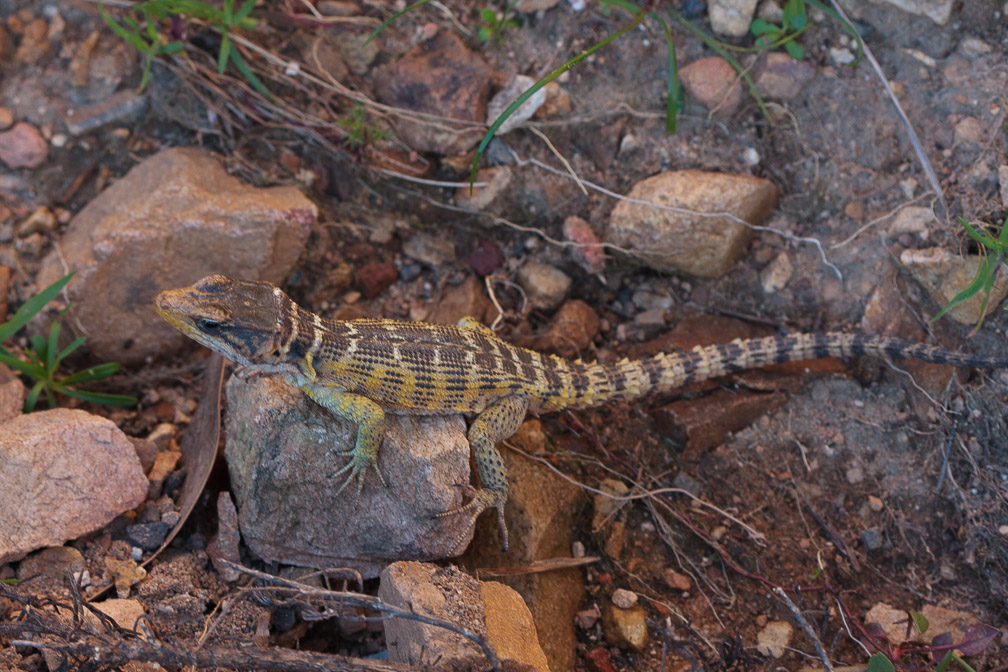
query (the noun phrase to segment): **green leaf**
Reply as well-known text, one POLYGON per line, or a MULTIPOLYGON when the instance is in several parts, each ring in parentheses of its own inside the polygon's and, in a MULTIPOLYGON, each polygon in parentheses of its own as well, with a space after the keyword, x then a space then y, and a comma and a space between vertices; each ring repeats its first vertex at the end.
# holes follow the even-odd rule
POLYGON ((48 287, 24 303, 15 313, 9 321, 0 325, 0 345, 24 326, 41 311, 43 307, 60 293, 75 273, 71 272, 48 287))
POLYGON ((483 8, 480 12, 480 20, 486 24, 493 25, 498 22, 498 15, 496 11, 492 8, 486 7, 488 8, 483 8))
POLYGON ((774 31, 778 36, 781 32, 781 28, 762 19, 755 19, 750 26, 750 31, 753 35, 758 37, 774 31))
POLYGON ((67 396, 94 403, 112 406, 130 406, 137 404, 137 399, 131 396, 97 392, 74 389, 62 389, 61 392, 67 396))
POLYGON ((59 385, 71 385, 105 378, 115 374, 120 370, 120 364, 113 362, 101 364, 81 370, 59 381, 59 385))
POLYGON ((786 27, 789 31, 796 30, 800 30, 804 28, 807 20, 806 13, 806 9, 804 0, 788 0, 782 12, 782 25, 786 27))
POLYGON ((867 672, 895 672, 895 667, 888 657, 882 653, 876 653, 871 657, 867 666, 867 672))
POLYGON ((927 630, 929 626, 929 623, 926 617, 922 614, 914 610, 910 610, 910 616, 917 630, 920 634, 924 634, 927 630))
POLYGON ((798 43, 793 40, 784 43, 784 50, 795 60, 802 60, 804 54, 804 50, 798 43))

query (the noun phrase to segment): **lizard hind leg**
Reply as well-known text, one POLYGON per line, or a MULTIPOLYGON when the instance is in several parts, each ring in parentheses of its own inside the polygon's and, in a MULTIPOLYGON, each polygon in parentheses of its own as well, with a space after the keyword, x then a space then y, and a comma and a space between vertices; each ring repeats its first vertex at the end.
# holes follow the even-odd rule
POLYGON ((508 547, 508 534, 504 518, 504 506, 508 497, 507 469, 496 446, 497 442, 514 434, 524 420, 528 407, 528 398, 516 395, 502 398, 492 404, 477 416, 470 426, 468 436, 481 486, 475 490, 473 497, 469 502, 455 509, 441 513, 438 517, 467 514, 468 523, 456 539, 453 549, 457 549, 475 524, 476 520, 483 511, 489 508, 496 508, 502 537, 502 550, 506 551, 508 547))

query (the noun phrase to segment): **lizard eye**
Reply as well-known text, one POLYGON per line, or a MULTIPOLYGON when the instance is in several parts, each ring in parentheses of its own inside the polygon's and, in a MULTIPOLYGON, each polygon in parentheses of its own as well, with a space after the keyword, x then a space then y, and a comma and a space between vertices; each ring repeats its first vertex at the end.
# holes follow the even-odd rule
POLYGON ((204 318, 199 318, 196 322, 196 324, 203 332, 211 334, 215 333, 221 328, 221 323, 212 319, 204 318))

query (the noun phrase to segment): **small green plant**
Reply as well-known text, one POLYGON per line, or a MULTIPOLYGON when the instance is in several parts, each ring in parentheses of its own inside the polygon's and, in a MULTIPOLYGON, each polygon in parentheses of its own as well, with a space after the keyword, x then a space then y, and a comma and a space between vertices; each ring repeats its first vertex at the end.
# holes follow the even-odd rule
POLYGON ((516 15, 515 8, 518 2, 511 2, 501 14, 491 7, 484 7, 479 12, 479 27, 477 31, 477 38, 484 43, 492 40, 499 43, 503 40, 504 35, 507 31, 522 26, 516 15))
MULTIPOLYGON (((254 29, 259 21, 250 15, 256 0, 245 0, 239 9, 235 10, 235 0, 224 0, 221 9, 201 0, 148 0, 132 5, 132 11, 139 15, 143 25, 131 16, 123 17, 123 24, 118 23, 99 3, 99 13, 111 29, 145 56, 145 66, 140 88, 144 89, 149 79, 150 68, 154 58, 163 54, 179 53, 185 46, 179 39, 168 41, 161 36, 159 24, 164 21, 186 16, 209 23, 221 34, 221 41, 217 59, 219 74, 223 75, 229 63, 233 63, 238 70, 255 89, 265 96, 272 99, 272 95, 253 72, 233 44, 231 33, 238 29, 254 29)), ((181 32, 172 26, 171 33, 181 32)))
MULTIPOLYGON (((85 342, 85 337, 79 337, 60 351, 58 344, 61 327, 59 322, 53 321, 46 339, 36 334, 31 338, 30 347, 26 352, 29 361, 21 360, 0 345, 0 362, 20 372, 35 381, 25 401, 24 407, 25 413, 34 410, 40 395, 44 392, 50 408, 56 406, 55 394, 59 394, 101 404, 121 406, 133 405, 137 400, 132 397, 77 389, 77 385, 107 377, 116 373, 121 366, 117 363, 106 363, 87 368, 63 378, 56 377, 61 362, 85 342)), ((73 274, 69 273, 24 303, 9 321, 0 325, 0 344, 5 342, 32 319, 66 286, 73 274)))
POLYGON ((919 612, 911 611, 907 620, 907 631, 904 640, 893 645, 880 625, 872 623, 867 624, 864 633, 868 641, 877 651, 869 660, 866 672, 894 672, 898 669, 923 669, 933 665, 935 672, 946 672, 954 663, 967 672, 976 672, 961 656, 974 656, 986 649, 1000 633, 999 629, 983 624, 976 624, 967 628, 961 641, 955 643, 951 633, 942 633, 934 637, 929 645, 916 640, 913 636, 913 629, 922 635, 929 629, 928 620, 919 612), (930 657, 931 665, 923 664, 922 658, 930 657))
POLYGON ((371 124, 368 118, 366 108, 360 104, 355 104, 346 115, 337 120, 338 125, 346 131, 344 142, 351 149, 357 149, 367 144, 387 139, 389 136, 388 132, 371 124))
POLYGON ((802 60, 804 53, 803 49, 794 39, 808 27, 805 4, 804 0, 788 0, 782 11, 781 25, 776 25, 762 19, 755 19, 750 26, 751 33, 756 37, 755 44, 760 47, 767 48, 783 47, 788 54, 795 60, 802 60))
POLYGON ((950 310, 971 298, 979 292, 983 292, 979 319, 969 336, 975 335, 981 327, 986 315, 990 293, 994 286, 1001 266, 1008 256, 1008 217, 1003 223, 996 239, 983 228, 977 229, 960 216, 959 220, 969 236, 978 244, 980 259, 975 276, 969 285, 954 297, 932 318, 936 320, 943 316, 950 310))

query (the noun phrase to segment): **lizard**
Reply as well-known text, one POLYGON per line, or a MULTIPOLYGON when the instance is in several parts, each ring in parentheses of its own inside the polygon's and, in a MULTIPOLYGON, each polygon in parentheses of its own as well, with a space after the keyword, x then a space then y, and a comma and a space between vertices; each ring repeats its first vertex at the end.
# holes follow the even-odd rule
POLYGON ((663 392, 728 373, 792 361, 870 355, 969 367, 1008 368, 1008 357, 978 356, 921 343, 855 333, 835 332, 785 333, 673 351, 638 360, 624 359, 613 364, 566 359, 511 345, 472 317, 463 318, 456 326, 375 318, 331 321, 303 308, 272 284, 211 275, 188 287, 163 291, 155 299, 157 313, 182 333, 249 369, 278 373, 328 411, 358 425, 354 448, 336 453, 350 458, 332 477, 346 476, 336 495, 355 482, 358 499, 370 468, 387 487, 377 463, 386 413, 428 415, 464 414, 473 418, 467 434, 480 484, 467 502, 438 516, 469 515, 457 547, 483 511, 496 508, 505 551, 509 545, 503 510, 508 496, 507 470, 495 445, 515 433, 528 412, 545 413, 663 392))

